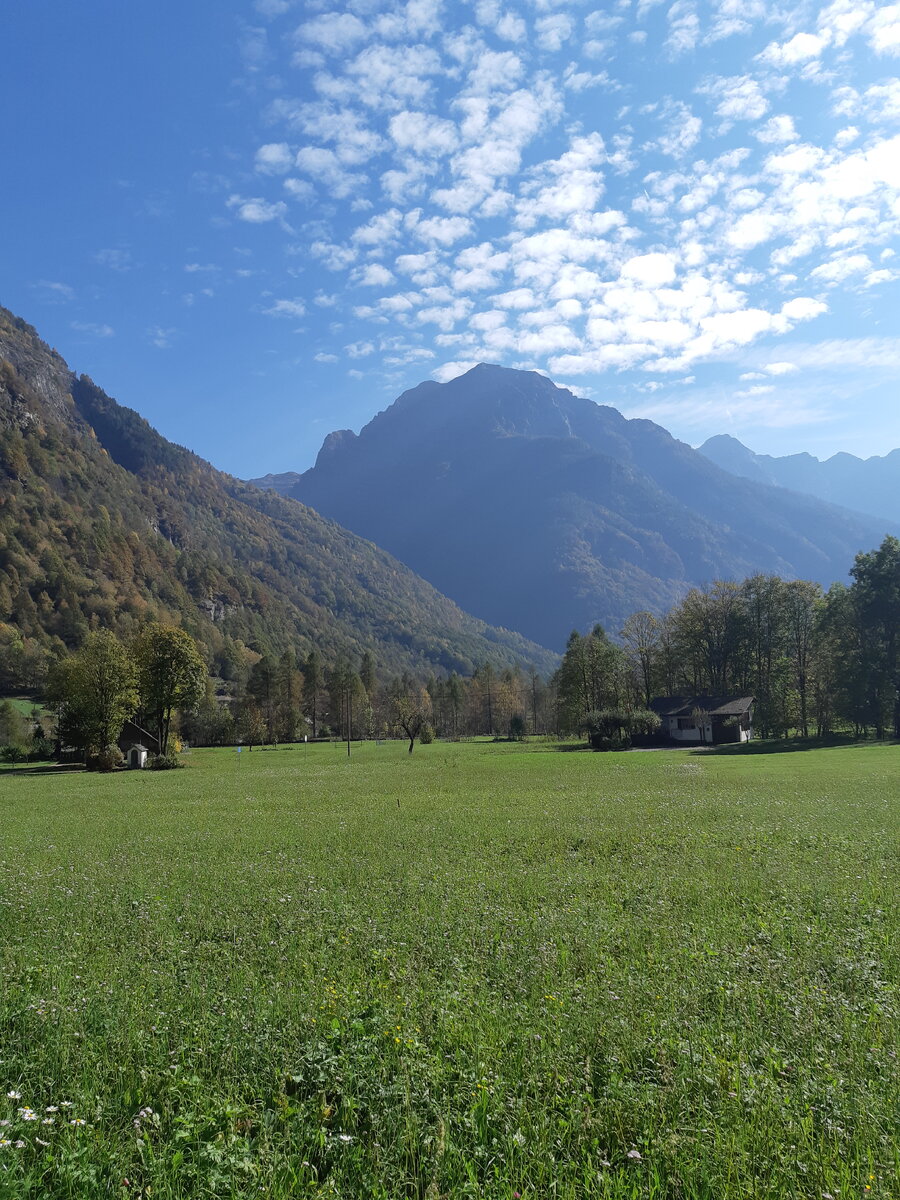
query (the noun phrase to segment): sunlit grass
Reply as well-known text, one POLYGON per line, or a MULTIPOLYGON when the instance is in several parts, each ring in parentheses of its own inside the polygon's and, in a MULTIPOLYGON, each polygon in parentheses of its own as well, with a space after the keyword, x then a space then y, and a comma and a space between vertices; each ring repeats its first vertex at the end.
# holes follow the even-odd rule
POLYGON ((184 772, 0 776, 2 971, 0 999, 0 1120, 0 1196, 94 1196, 587 1197, 897 1197, 898 1162, 898 748, 864 747, 752 756, 664 752, 605 755, 554 752, 550 747, 434 744, 407 756, 404 745, 324 746, 267 751, 194 751, 184 772))

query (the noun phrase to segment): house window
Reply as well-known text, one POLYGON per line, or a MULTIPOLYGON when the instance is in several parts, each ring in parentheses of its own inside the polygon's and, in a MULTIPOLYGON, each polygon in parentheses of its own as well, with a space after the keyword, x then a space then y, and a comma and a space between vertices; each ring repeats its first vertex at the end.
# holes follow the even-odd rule
POLYGON ((678 718, 678 730, 692 730, 696 728, 694 720, 690 718, 678 718))

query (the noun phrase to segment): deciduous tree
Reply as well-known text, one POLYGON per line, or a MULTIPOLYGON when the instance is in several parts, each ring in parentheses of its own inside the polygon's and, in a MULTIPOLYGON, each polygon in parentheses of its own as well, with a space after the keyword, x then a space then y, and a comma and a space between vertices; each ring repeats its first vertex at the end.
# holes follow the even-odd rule
POLYGON ((138 684, 142 709, 152 724, 157 737, 161 754, 167 754, 172 714, 176 709, 191 710, 197 707, 205 696, 206 667, 195 642, 185 630, 153 623, 144 628, 135 645, 135 657, 138 667, 138 684))

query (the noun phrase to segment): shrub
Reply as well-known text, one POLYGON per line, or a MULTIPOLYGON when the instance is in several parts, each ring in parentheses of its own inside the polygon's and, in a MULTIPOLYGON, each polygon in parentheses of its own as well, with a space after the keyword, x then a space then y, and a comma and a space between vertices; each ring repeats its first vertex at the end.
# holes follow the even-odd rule
POLYGON ((525 740, 526 734, 526 722, 523 715, 520 713, 512 716, 509 722, 509 739, 512 741, 521 741, 525 740))
POLYGON ((633 735, 651 735, 660 728, 660 719, 653 711, 642 709, 605 709, 592 711, 584 715, 580 727, 587 732, 591 747, 596 750, 606 750, 627 749, 632 743, 633 735))
POLYGON ((419 738, 420 744, 433 744, 435 737, 435 731, 432 725, 426 722, 422 726, 419 733, 419 738))
POLYGON ((11 744, 0 748, 0 761, 7 763, 14 764, 24 761, 28 756, 27 751, 20 745, 11 744))
POLYGON ((30 761, 46 761, 53 758, 55 746, 52 740, 43 736, 35 736, 29 756, 30 761))
POLYGON ((185 764, 175 752, 169 752, 165 754, 159 754, 153 755, 148 758, 147 767, 152 770, 166 770, 183 768, 185 764))
POLYGON ((122 762, 123 758, 121 750, 115 743, 111 743, 98 753, 90 757, 87 764, 89 769, 107 773, 114 771, 122 762))

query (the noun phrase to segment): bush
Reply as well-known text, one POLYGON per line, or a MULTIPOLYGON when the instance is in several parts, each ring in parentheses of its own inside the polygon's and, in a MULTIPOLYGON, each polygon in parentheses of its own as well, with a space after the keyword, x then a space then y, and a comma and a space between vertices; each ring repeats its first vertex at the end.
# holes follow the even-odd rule
POLYGON ((432 725, 427 722, 423 724, 419 733, 419 738, 420 744, 432 744, 435 739, 435 731, 432 725))
POLYGON ((0 748, 0 761, 6 763, 15 764, 26 760, 28 756, 27 751, 22 746, 13 744, 0 748))
POLYGON ((87 763, 88 769, 106 773, 114 771, 123 762, 123 755, 118 745, 111 743, 96 755, 90 756, 87 763))
POLYGON ((523 714, 514 714, 509 721, 509 741, 521 741, 525 740, 526 734, 526 722, 523 714))
POLYGON ((53 741, 43 736, 35 736, 29 756, 30 761, 46 761, 52 759, 54 755, 55 746, 53 741))
POLYGON ((652 735, 660 728, 660 718, 653 711, 642 709, 605 709, 588 712, 582 719, 581 728, 587 732, 591 747, 596 750, 613 750, 629 748, 635 735, 652 735))
POLYGON ((158 754, 149 756, 147 763, 147 767, 152 770, 166 770, 183 768, 185 765, 175 752, 169 752, 165 754, 158 754))

